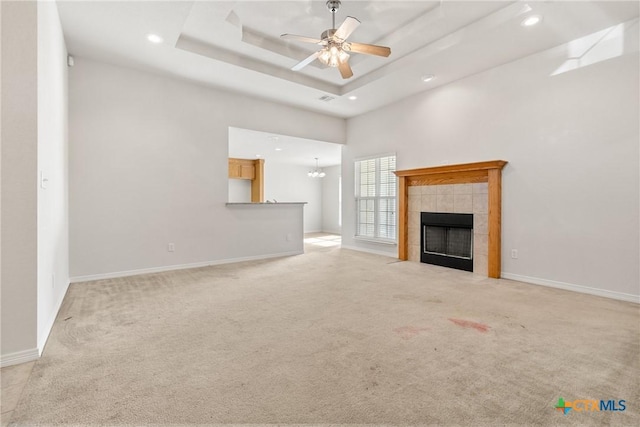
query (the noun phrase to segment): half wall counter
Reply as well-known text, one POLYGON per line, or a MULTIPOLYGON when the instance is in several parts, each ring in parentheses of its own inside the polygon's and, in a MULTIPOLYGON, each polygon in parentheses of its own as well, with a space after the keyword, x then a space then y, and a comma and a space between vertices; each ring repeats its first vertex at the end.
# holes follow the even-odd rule
POLYGON ((304 253, 304 206, 308 202, 228 202, 226 205, 230 213, 236 220, 242 231, 238 237, 238 241, 234 242, 245 255, 249 259, 265 258, 279 256, 295 255, 304 253))

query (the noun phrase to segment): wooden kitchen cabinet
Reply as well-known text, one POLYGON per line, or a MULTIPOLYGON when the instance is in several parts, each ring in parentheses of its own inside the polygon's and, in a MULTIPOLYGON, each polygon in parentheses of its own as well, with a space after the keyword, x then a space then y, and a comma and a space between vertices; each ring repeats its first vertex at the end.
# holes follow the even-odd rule
POLYGON ((240 179, 251 180, 251 201, 255 203, 260 203, 264 202, 264 159, 258 159, 254 160, 248 159, 228 158, 228 175, 229 179, 240 179))
POLYGON ((234 179, 247 179, 251 180, 255 179, 255 160, 243 159, 229 158, 229 178, 234 179))

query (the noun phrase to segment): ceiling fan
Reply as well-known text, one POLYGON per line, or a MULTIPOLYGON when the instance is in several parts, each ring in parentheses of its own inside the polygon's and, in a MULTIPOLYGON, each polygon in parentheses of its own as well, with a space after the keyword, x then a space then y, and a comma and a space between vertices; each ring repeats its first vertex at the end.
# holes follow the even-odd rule
POLYGON ((352 70, 348 62, 350 56, 348 52, 388 57, 392 51, 388 47, 351 42, 345 41, 360 24, 360 21, 354 17, 348 16, 338 29, 335 28, 335 15, 341 4, 341 0, 330 0, 325 3, 332 15, 332 28, 325 31, 321 34, 320 39, 316 39, 308 37, 290 34, 282 34, 281 38, 289 40, 297 41, 316 44, 323 47, 321 49, 297 64, 291 70, 298 71, 317 59, 330 67, 337 67, 339 70, 343 79, 347 79, 353 76, 352 70))

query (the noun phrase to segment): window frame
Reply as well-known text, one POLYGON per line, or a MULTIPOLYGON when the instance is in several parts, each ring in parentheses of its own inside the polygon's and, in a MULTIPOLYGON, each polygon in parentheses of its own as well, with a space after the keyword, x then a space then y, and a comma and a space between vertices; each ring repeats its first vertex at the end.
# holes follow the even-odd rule
POLYGON ((398 222, 397 218, 398 204, 397 198, 398 196, 397 179, 394 174, 395 187, 393 196, 380 196, 382 185, 380 177, 382 173, 380 165, 382 158, 393 157, 397 168, 397 157, 395 152, 381 154, 358 158, 354 159, 354 196, 356 207, 354 239, 379 243, 396 245, 398 240, 398 222), (361 196, 361 162, 375 159, 375 167, 374 196, 361 196), (374 204, 374 209, 373 236, 360 234, 360 202, 364 200, 372 200, 374 204), (380 221, 382 214, 380 208, 381 200, 388 200, 388 206, 393 206, 393 210, 395 234, 393 238, 384 237, 380 237, 380 221))

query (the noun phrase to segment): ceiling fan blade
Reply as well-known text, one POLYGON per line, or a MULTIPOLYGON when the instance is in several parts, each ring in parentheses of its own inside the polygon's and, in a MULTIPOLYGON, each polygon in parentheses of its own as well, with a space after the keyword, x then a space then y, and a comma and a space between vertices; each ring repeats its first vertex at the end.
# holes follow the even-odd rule
POLYGON ((387 57, 390 55, 391 51, 389 47, 380 46, 368 44, 356 43, 350 42, 352 43, 348 43, 348 49, 344 49, 346 50, 357 53, 387 57))
POLYGON ((344 61, 345 62, 340 63, 338 67, 343 79, 347 79, 353 76, 353 73, 351 68, 348 62, 344 61))
POLYGON ((336 31, 334 34, 334 36, 340 39, 344 40, 360 25, 360 21, 354 17, 348 16, 345 20, 336 31))
POLYGON ((291 68, 291 70, 296 71, 298 71, 306 66, 312 62, 320 55, 321 51, 318 51, 308 57, 291 68))
POLYGON ((280 37, 283 39, 297 41, 301 42, 317 44, 321 44, 323 40, 308 37, 290 34, 282 34, 280 37))

